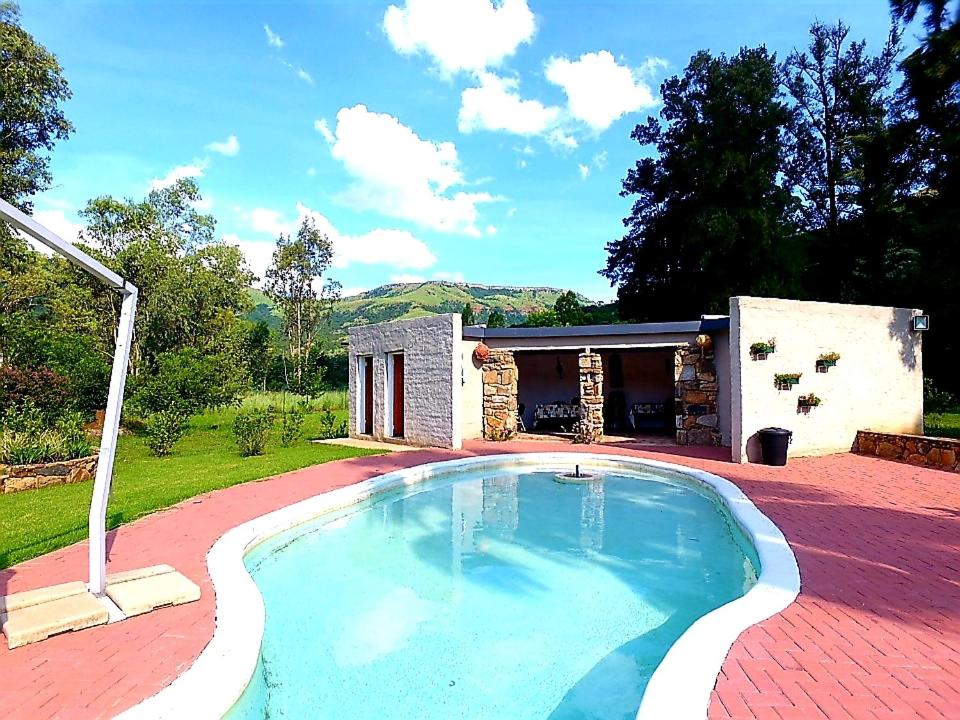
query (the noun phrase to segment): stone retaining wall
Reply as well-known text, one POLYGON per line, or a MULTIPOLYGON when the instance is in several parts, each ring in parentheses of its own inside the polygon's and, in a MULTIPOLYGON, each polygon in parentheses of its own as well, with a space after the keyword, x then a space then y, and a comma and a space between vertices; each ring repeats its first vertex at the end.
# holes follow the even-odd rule
POLYGON ((518 372, 513 352, 502 350, 492 350, 488 360, 483 363, 482 370, 483 396, 483 439, 499 441, 510 439, 516 434, 518 402, 518 372))
POLYGON ((854 453, 874 456, 886 459, 899 460, 915 465, 956 472, 960 472, 960 440, 904 434, 894 434, 869 431, 858 431, 852 449, 854 453))
POLYGON ((67 461, 28 465, 0 465, 0 492, 10 493, 56 485, 68 484, 87 481, 95 477, 98 461, 98 454, 67 461))

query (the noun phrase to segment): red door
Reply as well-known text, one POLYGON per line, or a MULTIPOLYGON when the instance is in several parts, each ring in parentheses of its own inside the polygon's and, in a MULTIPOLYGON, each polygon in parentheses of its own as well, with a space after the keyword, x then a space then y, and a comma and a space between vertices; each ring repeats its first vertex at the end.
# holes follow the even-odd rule
POLYGON ((404 437, 404 355, 401 353, 393 355, 393 386, 392 390, 393 400, 393 437, 404 437))
POLYGON ((373 365, 372 358, 366 358, 363 360, 364 408, 364 424, 363 433, 369 435, 373 435, 373 365))

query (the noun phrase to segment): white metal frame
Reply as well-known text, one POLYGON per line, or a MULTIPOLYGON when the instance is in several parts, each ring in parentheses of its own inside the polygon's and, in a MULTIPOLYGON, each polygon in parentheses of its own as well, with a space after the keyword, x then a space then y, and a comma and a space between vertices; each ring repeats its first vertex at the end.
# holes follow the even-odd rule
POLYGON ((64 240, 0 198, 0 219, 62 256, 122 295, 122 305, 116 336, 116 346, 114 355, 97 470, 88 521, 89 539, 89 590, 99 596, 104 596, 106 581, 106 513, 110 492, 120 418, 138 295, 137 288, 72 244, 64 240))

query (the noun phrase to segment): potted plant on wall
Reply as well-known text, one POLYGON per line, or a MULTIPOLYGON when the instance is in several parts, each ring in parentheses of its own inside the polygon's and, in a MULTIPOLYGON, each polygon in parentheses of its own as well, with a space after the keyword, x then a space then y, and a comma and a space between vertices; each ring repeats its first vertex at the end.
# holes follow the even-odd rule
POLYGON ((808 414, 812 408, 817 407, 822 403, 822 399, 812 393, 798 397, 798 413, 808 414))
POLYGON ((778 390, 790 390, 794 386, 798 384, 802 375, 801 373, 782 373, 774 375, 774 383, 778 390))
POLYGON ((840 358, 840 354, 834 351, 826 353, 820 355, 816 363, 817 371, 820 372, 827 372, 828 368, 836 366, 837 362, 840 358))
POLYGON ((775 338, 768 339, 770 340, 755 342, 750 347, 750 353, 754 361, 766 360, 769 354, 774 353, 776 349, 776 342, 775 338))

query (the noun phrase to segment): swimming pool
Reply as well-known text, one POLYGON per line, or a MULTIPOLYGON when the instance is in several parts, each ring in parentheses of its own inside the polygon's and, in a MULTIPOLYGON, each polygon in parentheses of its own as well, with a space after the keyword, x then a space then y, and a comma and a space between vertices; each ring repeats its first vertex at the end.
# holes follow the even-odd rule
POLYGON ((597 482, 561 484, 554 480, 555 471, 572 469, 572 456, 537 454, 452 461, 401 471, 292 506, 231 531, 211 550, 210 565, 218 596, 218 632, 192 669, 161 694, 132 710, 164 715, 189 699, 221 714, 246 689, 227 717, 618 718, 644 717, 702 717, 722 658, 740 630, 790 604, 799 586, 795 562, 780 532, 731 484, 716 476, 668 465, 604 456, 578 456, 578 461, 603 474, 597 482), (255 634, 259 595, 266 618, 261 644, 237 633, 255 634), (235 572, 241 558, 249 575, 235 572), (251 576, 260 593, 249 593, 251 576), (242 604, 248 617, 241 630, 242 604))

